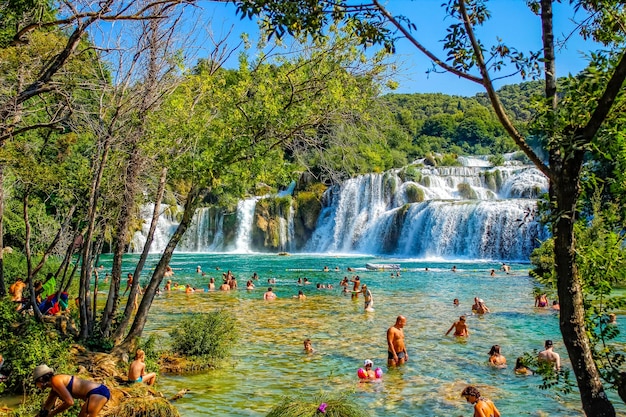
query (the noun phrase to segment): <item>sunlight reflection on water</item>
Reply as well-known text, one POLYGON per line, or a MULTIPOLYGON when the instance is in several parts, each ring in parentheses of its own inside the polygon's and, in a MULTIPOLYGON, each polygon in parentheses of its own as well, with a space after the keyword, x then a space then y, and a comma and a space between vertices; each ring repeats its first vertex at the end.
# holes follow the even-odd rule
MULTIPOLYGON (((542 347, 544 339, 554 339, 556 351, 566 356, 560 337, 557 317, 552 311, 538 311, 533 307, 532 282, 527 275, 528 265, 513 265, 514 274, 489 277, 489 269, 499 269, 499 263, 457 262, 459 273, 449 271, 453 264, 393 259, 404 268, 400 278, 391 278, 389 272, 346 271, 347 267, 363 267, 366 262, 377 262, 373 257, 336 257, 308 256, 176 254, 171 265, 177 273, 172 280, 205 288, 210 275, 221 284, 221 273, 229 269, 237 276, 240 289, 232 292, 168 293, 155 300, 146 330, 147 334, 158 334, 161 347, 167 347, 168 332, 184 314, 225 308, 238 318, 242 338, 233 351, 233 356, 220 370, 184 375, 160 375, 157 388, 168 396, 184 388, 192 390, 175 404, 184 417, 212 415, 262 417, 286 395, 296 396, 304 392, 335 391, 353 392, 375 417, 392 416, 434 416, 471 415, 472 409, 460 396, 461 390, 469 383, 478 385, 484 395, 494 400, 503 415, 568 416, 582 415, 577 394, 560 397, 553 391, 541 391, 539 378, 515 376, 512 370, 516 357, 542 347), (405 332, 410 361, 398 370, 386 367, 386 331, 399 313, 408 317, 405 332), (364 313, 362 297, 356 299, 342 294, 338 284, 342 277, 357 273, 373 292, 375 313, 364 313), (359 384, 355 373, 367 357, 385 371, 383 381, 378 384, 359 384), (469 338, 461 341, 443 335, 460 314, 468 314, 469 338), (500 344, 508 362, 508 369, 493 369, 487 365, 488 351, 492 344, 500 344), (484 299, 493 312, 484 316, 472 316, 470 309, 475 295, 484 299), (296 279, 305 276, 313 282, 333 283, 334 290, 316 290, 315 285, 297 286, 296 279), (279 298, 271 303, 262 300, 269 276, 277 279, 273 287, 279 298), (254 291, 245 291, 245 283, 255 270, 261 276, 254 291), (303 355, 302 341, 311 337, 316 354, 303 355), (308 296, 304 302, 292 298, 300 288, 308 296), (209 274, 204 278, 194 272, 198 264, 209 274), (460 298, 460 307, 452 306, 452 298, 460 298), (322 273, 323 265, 328 265, 332 272, 322 273), (288 267, 309 271, 287 271, 288 267), (340 272, 332 271, 335 266, 340 266, 340 272)), ((133 267, 131 255, 125 269, 133 267)))

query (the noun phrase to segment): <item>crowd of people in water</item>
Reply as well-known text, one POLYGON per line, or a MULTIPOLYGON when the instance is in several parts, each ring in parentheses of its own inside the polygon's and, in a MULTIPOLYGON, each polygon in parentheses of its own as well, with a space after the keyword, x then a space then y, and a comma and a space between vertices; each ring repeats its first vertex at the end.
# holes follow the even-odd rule
MULTIPOLYGON (((97 416, 110 397, 110 392, 105 385, 68 375, 57 374, 44 363, 34 369, 33 376, 34 383, 41 389, 51 388, 50 394, 44 402, 39 416, 43 417, 59 414, 72 406, 75 399, 85 400, 81 410, 81 415, 97 416)), ((406 316, 399 315, 392 326, 388 327, 386 336, 388 367, 395 367, 404 365, 409 359, 403 330, 407 323, 406 316)), ((350 294, 354 299, 363 296, 363 308, 365 312, 374 312, 374 298, 372 292, 359 275, 352 274, 351 277, 344 276, 338 284, 342 294, 350 294)), ((474 416, 500 417, 500 413, 492 401, 483 397, 477 387, 469 385, 462 391, 461 396, 474 406, 474 416)), ((140 349, 136 351, 134 362, 129 365, 128 378, 129 383, 144 383, 152 386, 156 381, 156 373, 146 372, 145 353, 140 349)), ((204 287, 195 287, 188 283, 182 284, 173 280, 174 270, 168 266, 165 273, 166 282, 163 289, 156 293, 183 291, 188 294, 205 291, 204 287)), ((230 291, 238 289, 238 282, 233 272, 229 270, 223 273, 218 287, 214 276, 209 276, 206 291, 230 291)), ((554 350, 553 340, 546 340, 543 349, 537 355, 537 361, 549 363, 556 370, 561 369, 561 358, 554 350)), ((382 368, 374 368, 373 360, 367 359, 357 373, 360 382, 377 382, 382 380, 382 368)), ((460 315, 445 332, 446 337, 452 332, 453 337, 466 338, 470 336, 470 330, 466 321, 466 315, 460 315)), ((48 276, 45 281, 35 284, 38 300, 42 303, 54 294, 56 283, 48 276)), ((497 368, 507 368, 507 361, 499 344, 494 344, 488 353, 488 364, 497 368)), ((534 303, 535 308, 559 310, 558 300, 554 300, 550 306, 547 293, 537 293, 534 303)), ((332 283, 313 283, 306 277, 299 277, 295 283, 299 287, 311 286, 319 290, 331 290, 335 288, 332 283)), ((9 288, 13 299, 19 305, 23 305, 22 298, 25 284, 19 279, 9 288)), ((483 298, 475 297, 471 308, 472 314, 483 315, 491 313, 483 298)), ((520 375, 531 375, 535 372, 526 366, 522 357, 517 357, 513 371, 520 375)), ((267 278, 268 286, 262 297, 265 301, 272 301, 278 298, 271 285, 276 285, 276 278, 267 278)), ((261 279, 255 271, 246 282, 245 289, 251 291, 257 287, 261 279)), ((312 354, 316 353, 311 338, 303 340, 304 354, 312 354)), ((304 301, 307 297, 302 288, 292 298, 304 301)), ((133 275, 128 272, 125 293, 132 287, 133 275)), ((500 271, 510 275, 511 271, 510 265, 502 264, 500 271)), ((59 308, 67 308, 67 296, 62 300, 54 300, 58 303, 64 302, 59 308)), ((196 269, 196 274, 207 277, 199 264, 196 269)), ((391 271, 391 278, 401 277, 400 271, 391 271)), ((459 307, 459 299, 455 298, 452 303, 454 307, 459 307)), ((615 315, 611 315, 609 323, 616 323, 615 315)), ((326 266, 321 271, 328 272, 334 271, 326 266)), ((489 274, 494 277, 496 270, 490 269, 489 274)), ((453 266, 451 272, 458 272, 457 266, 453 266)), ((0 369, 4 363, 0 354, 0 369)), ((355 272, 355 268, 348 268, 348 272, 355 272)), ((341 272, 337 266, 334 272, 341 272)))

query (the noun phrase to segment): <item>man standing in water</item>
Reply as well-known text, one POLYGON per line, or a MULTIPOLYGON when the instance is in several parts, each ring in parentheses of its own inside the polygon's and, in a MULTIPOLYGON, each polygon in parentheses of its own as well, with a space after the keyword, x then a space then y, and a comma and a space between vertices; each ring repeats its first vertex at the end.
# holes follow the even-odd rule
POLYGON ((538 353, 538 360, 554 364, 553 365, 555 370, 558 371, 561 365, 560 362, 560 355, 553 351, 553 340, 546 340, 544 346, 546 348, 538 353))
POLYGON ((404 364, 409 359, 404 340, 403 328, 406 324, 406 319, 403 315, 398 316, 394 325, 388 329, 387 333, 388 351, 388 366, 395 366, 404 364))

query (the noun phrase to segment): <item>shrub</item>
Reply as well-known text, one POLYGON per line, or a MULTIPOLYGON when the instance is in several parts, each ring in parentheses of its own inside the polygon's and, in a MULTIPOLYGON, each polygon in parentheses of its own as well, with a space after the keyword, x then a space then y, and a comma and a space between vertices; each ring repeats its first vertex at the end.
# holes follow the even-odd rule
POLYGON ((407 199, 410 203, 412 203, 423 202, 425 197, 424 194, 423 190, 417 186, 413 184, 410 184, 406 186, 405 191, 407 199))
POLYGON ((15 308, 15 304, 9 301, 0 301, 0 346, 0 350, 6 362, 2 369, 3 374, 7 375, 8 379, 0 385, 0 394, 4 392, 29 392, 33 387, 31 376, 34 368, 39 364, 46 363, 58 372, 73 370, 70 361, 70 342, 60 340, 58 333, 42 323, 38 323, 32 316, 18 314, 15 308))
POLYGON ((490 155, 488 159, 490 163, 494 166, 500 166, 504 165, 505 161, 504 157, 505 156, 497 154, 499 155, 490 155))
POLYGON ((402 169, 399 173, 399 177, 405 182, 410 181, 418 183, 421 181, 422 175, 421 170, 414 165, 409 165, 402 169))
POLYGON ((478 199, 478 197, 476 193, 470 185, 466 183, 461 183, 456 186, 460 195, 463 199, 473 200, 478 199))
POLYGON ((185 356, 201 356, 216 359, 222 359, 227 357, 236 340, 238 335, 236 318, 223 310, 207 313, 201 313, 193 314, 184 318, 170 333, 172 340, 172 350, 176 353, 185 356))
POLYGON ((458 157, 458 155, 454 154, 443 154, 445 155, 441 156, 439 165, 442 166, 459 166, 463 165, 459 162, 458 157))
POLYGON ((369 412, 348 395, 333 393, 331 394, 321 393, 312 397, 308 398, 304 395, 296 397, 285 397, 282 402, 271 410, 266 417, 314 417, 322 415, 327 415, 335 417, 369 417, 369 412), (319 409, 323 406, 323 412, 319 409))

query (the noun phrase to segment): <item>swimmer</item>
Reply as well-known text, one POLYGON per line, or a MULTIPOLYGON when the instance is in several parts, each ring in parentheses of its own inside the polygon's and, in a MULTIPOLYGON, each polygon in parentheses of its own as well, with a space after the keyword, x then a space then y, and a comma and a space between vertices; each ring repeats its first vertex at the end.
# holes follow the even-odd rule
POLYGON ((309 354, 314 352, 314 347, 313 349, 311 339, 305 339, 303 343, 304 345, 304 352, 309 354))
POLYGON ((474 417, 500 417, 501 415, 494 403, 490 400, 482 397, 480 393, 476 387, 472 386, 467 386, 462 392, 461 396, 465 398, 470 404, 474 405, 474 417))
POLYGON ((560 305, 558 300, 554 300, 552 304, 552 310, 559 311, 560 311, 560 305))
POLYGON ((491 275, 492 277, 496 275, 495 270, 496 269, 491 269, 490 273, 490 277, 491 275))
POLYGON ((539 361, 552 363, 554 365, 554 369, 558 371, 561 365, 560 360, 560 355, 553 351, 553 340, 546 340, 544 344, 544 350, 538 353, 538 359, 539 361))
POLYGON ((548 303, 547 294, 545 293, 540 293, 542 294, 538 294, 535 298, 535 307, 543 308, 547 308, 548 307, 548 303))
POLYGON ((305 300, 306 298, 306 296, 301 289, 300 291, 299 289, 298 294, 293 298, 297 298, 299 300, 305 300))
POLYGON ((253 290, 255 288, 254 284, 252 280, 248 280, 246 284, 246 289, 249 290, 253 290))
POLYGON ((457 272, 457 268, 456 265, 454 265, 451 270, 453 272, 457 272))
POLYGON ((458 307, 459 305, 459 299, 457 298, 456 297, 453 301, 453 305, 458 307))
POLYGON ((522 357, 518 357, 516 360, 515 368, 514 369, 514 373, 520 375, 533 375, 534 373, 533 371, 525 366, 524 366, 522 357))
POLYGON ((454 336, 459 337, 465 337, 469 336, 469 332, 468 328, 466 324, 466 318, 463 314, 462 316, 460 316, 458 321, 454 322, 448 330, 445 335, 447 336, 453 329, 455 329, 454 336))
POLYGON ((201 266, 199 264, 196 269, 196 273, 197 273, 201 274, 202 272, 201 266))
POLYGON ((276 294, 272 291, 272 287, 268 287, 268 289, 264 294, 264 300, 273 300, 277 298, 276 294))
POLYGON ((195 291, 191 286, 190 284, 186 284, 185 289, 185 293, 187 293, 187 294, 195 292, 195 291))
POLYGON ((503 271, 507 274, 509 274, 511 270, 511 267, 505 263, 503 263, 501 269, 503 271))
POLYGON ((373 367, 373 361, 368 359, 367 358, 364 362, 364 367, 365 373, 367 376, 365 383, 367 380, 371 381, 381 379, 376 375, 376 371, 372 369, 373 367))
POLYGON ((490 357, 489 358, 489 363, 496 367, 501 368, 507 367, 506 366, 506 359, 500 352, 500 346, 498 345, 493 345, 490 350, 489 353, 490 357))
POLYGON ((209 291, 214 291, 215 289, 215 278, 211 276, 208 286, 209 291))

